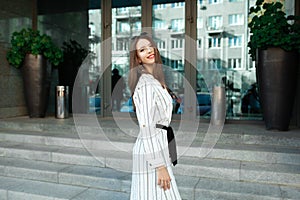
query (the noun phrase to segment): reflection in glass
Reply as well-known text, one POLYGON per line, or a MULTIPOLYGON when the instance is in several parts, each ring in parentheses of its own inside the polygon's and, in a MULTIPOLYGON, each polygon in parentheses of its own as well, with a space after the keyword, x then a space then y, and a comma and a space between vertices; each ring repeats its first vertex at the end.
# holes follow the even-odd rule
MULTIPOLYGON (((183 99, 183 91, 184 63, 185 27, 184 21, 185 11, 185 2, 176 2, 178 3, 158 4, 153 5, 153 26, 152 30, 154 39, 157 44, 159 50, 163 60, 166 83, 176 96, 183 99)), ((181 114, 183 111, 183 101, 181 107, 177 110, 174 109, 174 113, 181 114)), ((175 108, 176 102, 174 98, 174 108, 175 108)))
MULTIPOLYGON (((119 76, 123 78, 119 80, 112 92, 112 99, 115 99, 119 93, 117 91, 122 91, 123 94, 122 97, 118 97, 117 99, 121 99, 119 103, 117 103, 121 106, 112 106, 113 111, 124 112, 134 112, 133 105, 131 99, 131 94, 129 88, 126 84, 128 80, 129 66, 129 48, 131 37, 141 34, 141 6, 136 6, 132 7, 128 7, 114 8, 112 10, 112 66, 112 71, 118 71, 119 76), (125 85, 121 89, 121 85, 125 85)), ((114 76, 111 78, 115 79, 114 76)))
MULTIPOLYGON (((255 68, 252 63, 247 54, 248 50, 247 43, 248 34, 244 16, 248 16, 245 12, 247 1, 234 0, 228 2, 235 2, 229 4, 224 1, 216 0, 210 0, 208 1, 198 1, 198 6, 197 27, 198 31, 197 36, 197 68, 198 72, 197 77, 197 96, 212 95, 212 87, 215 85, 221 85, 225 87, 226 93, 226 103, 227 111, 226 115, 227 119, 257 119, 261 120, 261 111, 258 98, 255 72, 255 68)), ((201 116, 209 118, 212 113, 208 112, 201 116)))

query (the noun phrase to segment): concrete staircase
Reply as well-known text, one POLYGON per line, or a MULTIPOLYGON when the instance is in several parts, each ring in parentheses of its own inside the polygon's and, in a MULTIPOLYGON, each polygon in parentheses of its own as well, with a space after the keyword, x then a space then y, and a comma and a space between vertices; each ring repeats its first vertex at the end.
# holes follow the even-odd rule
MULTIPOLYGON (((129 125, 121 130, 117 128, 113 120, 99 119, 104 134, 100 135, 96 128, 88 124, 75 126, 72 118, 60 120, 54 118, 32 119, 25 117, 17 118, 0 120, 0 199, 7 200, 80 200, 94 200, 107 199, 112 200, 129 199, 131 179, 131 154, 128 150, 132 148, 135 138, 127 133, 134 133, 133 128, 129 125), (80 130, 85 134, 78 134, 76 130, 80 130)), ((300 199, 300 129, 293 129, 287 132, 266 131, 262 125, 240 124, 225 124, 221 136, 211 152, 205 158, 198 156, 204 136, 203 134, 209 125, 204 123, 199 129, 198 133, 188 149, 182 146, 178 147, 181 154, 178 165, 174 168, 175 177, 183 199, 190 200, 210 200, 214 199, 227 200, 241 199, 246 200, 260 199, 265 200, 300 199)), ((191 134, 187 132, 187 138, 191 134)), ((124 124, 128 124, 125 119, 124 124)))

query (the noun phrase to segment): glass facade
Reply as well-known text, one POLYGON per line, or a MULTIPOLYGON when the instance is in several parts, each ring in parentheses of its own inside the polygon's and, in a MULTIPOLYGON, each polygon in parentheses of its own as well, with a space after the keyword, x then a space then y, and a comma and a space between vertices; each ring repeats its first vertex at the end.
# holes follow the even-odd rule
MULTIPOLYGON (((198 115, 202 117, 210 117, 211 95, 212 88, 216 85, 223 85, 226 90, 227 113, 226 115, 228 119, 261 119, 260 107, 257 95, 255 72, 255 68, 248 55, 247 43, 248 37, 246 14, 247 1, 203 1, 199 0, 197 3, 197 67, 197 85, 198 115)), ((165 71, 166 81, 171 90, 180 98, 184 99, 183 85, 185 68, 184 69, 185 37, 185 2, 178 2, 176 3, 156 4, 152 5, 153 16, 152 17, 152 34, 162 56, 165 71)), ((129 52, 130 38, 141 33, 142 26, 141 19, 141 6, 112 8, 112 70, 116 68, 127 83, 129 67, 129 52)), ((95 73, 98 70, 100 54, 99 49, 93 43, 91 38, 100 38, 100 11, 90 11, 90 34, 91 48, 94 53, 98 55, 95 64, 95 73)), ((127 86, 124 90, 120 108, 116 110, 114 105, 112 111, 129 112, 133 112, 129 89, 127 86)), ((180 109, 173 112, 179 114, 183 113, 184 109, 180 109)))
MULTIPOLYGON (((192 20, 197 28, 197 36, 195 40, 197 47, 197 85, 197 93, 211 95, 212 83, 222 84, 226 87, 227 109, 227 119, 262 119, 257 93, 255 69, 255 64, 248 55, 247 43, 249 39, 249 31, 247 27, 249 7, 253 6, 256 0, 197 0, 197 17, 190 13, 185 13, 185 6, 189 5, 190 1, 163 1, 169 3, 157 4, 156 0, 153 6, 149 1, 144 1, 146 10, 142 9, 141 2, 137 1, 117 1, 128 6, 122 7, 113 0, 112 5, 112 24, 108 24, 111 29, 112 47, 111 70, 117 68, 122 76, 127 77, 129 66, 128 50, 129 46, 129 39, 142 31, 142 22, 152 20, 152 27, 154 38, 163 57, 164 63, 172 73, 167 74, 170 88, 175 91, 178 96, 182 95, 181 89, 183 76, 185 75, 185 60, 186 46, 185 36, 190 33, 190 29, 185 30, 186 26, 185 22, 192 20), (143 20, 143 12, 147 12, 152 8, 152 17, 143 20)), ((85 47, 89 47, 92 62, 88 67, 88 86, 96 89, 89 91, 90 99, 95 100, 106 88, 98 87, 101 70, 101 18, 100 1, 89 1, 90 4, 74 5, 67 8, 61 6, 38 2, 39 11, 37 19, 33 18, 33 9, 31 4, 26 0, 26 3, 16 2, 10 7, 6 7, 1 14, 0 26, 4 28, 0 30, 0 42, 3 53, 10 45, 10 38, 13 32, 36 24, 39 30, 52 36, 56 43, 60 44, 70 39, 76 40, 85 47), (87 10, 88 6, 94 9, 87 10)), ((6 67, 1 75, 2 84, 8 84, 8 79, 15 79, 20 83, 13 86, 9 85, 12 93, 19 94, 23 93, 18 85, 22 84, 18 72, 14 73, 14 69, 6 67)), ((294 14, 296 1, 277 0, 278 1, 285 2, 285 11, 289 14, 294 14)), ((24 107, 22 95, 18 95, 16 103, 7 102, 1 104, 13 108, 24 107)), ((130 97, 130 92, 126 87, 122 105, 126 105, 130 97)), ((5 99, 11 99, 11 94, 5 94, 5 99)), ((93 108, 89 111, 99 111, 100 108, 93 108)), ((208 112, 202 117, 209 116, 208 112)), ((269 2, 276 0, 265 0, 269 2)))

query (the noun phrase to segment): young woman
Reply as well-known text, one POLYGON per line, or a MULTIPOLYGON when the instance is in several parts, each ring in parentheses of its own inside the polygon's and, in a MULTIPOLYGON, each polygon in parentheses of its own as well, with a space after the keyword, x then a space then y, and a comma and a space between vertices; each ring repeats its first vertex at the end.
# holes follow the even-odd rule
POLYGON ((133 100, 140 129, 139 135, 133 148, 133 167, 131 193, 130 200, 181 200, 171 167, 172 162, 169 156, 168 141, 167 131, 161 127, 168 127, 170 123, 172 114, 172 99, 168 91, 165 83, 160 54, 152 38, 144 33, 133 38, 130 51, 130 68, 129 85, 133 95, 133 100))

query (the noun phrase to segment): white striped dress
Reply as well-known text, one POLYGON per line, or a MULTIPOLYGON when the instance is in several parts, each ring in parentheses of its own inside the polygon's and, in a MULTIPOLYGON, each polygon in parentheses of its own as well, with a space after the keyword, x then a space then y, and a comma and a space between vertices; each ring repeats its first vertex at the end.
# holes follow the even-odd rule
POLYGON ((136 113, 139 123, 140 131, 133 149, 133 165, 132 180, 130 200, 181 200, 171 166, 171 162, 169 156, 168 144, 166 130, 161 129, 154 127, 158 124, 169 126, 172 114, 172 100, 170 95, 152 75, 148 74, 142 74, 137 84, 133 97, 136 108, 136 113), (171 189, 164 191, 158 184, 156 170, 155 168, 163 165, 167 166, 168 171, 171 178, 171 189))

